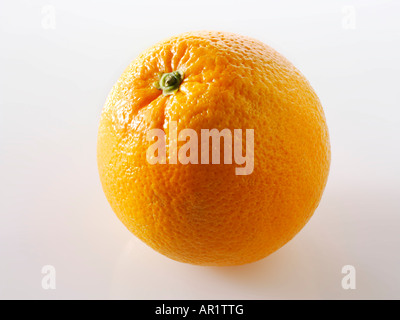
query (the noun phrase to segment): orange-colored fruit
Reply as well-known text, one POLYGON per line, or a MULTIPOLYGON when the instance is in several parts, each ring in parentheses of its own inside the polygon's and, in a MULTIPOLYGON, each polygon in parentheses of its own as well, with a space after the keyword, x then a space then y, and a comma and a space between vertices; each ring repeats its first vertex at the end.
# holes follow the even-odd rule
POLYGON ((140 239, 159 252, 175 260, 198 265, 240 265, 264 258, 292 239, 309 220, 319 203, 327 180, 330 162, 330 146, 326 121, 319 99, 306 79, 287 59, 270 47, 255 39, 230 33, 202 31, 182 34, 161 42, 144 52, 130 64, 112 89, 102 113, 98 137, 98 167, 103 188, 110 205, 124 225, 140 239), (177 121, 178 132, 189 127, 200 135, 200 129, 254 129, 254 171, 248 175, 235 175, 236 164, 150 164, 146 158, 146 151, 155 141, 147 141, 146 134, 151 129, 164 129, 168 143, 169 127, 172 121, 177 121), (181 70, 183 79, 177 91, 165 96, 157 85, 160 75, 181 70))

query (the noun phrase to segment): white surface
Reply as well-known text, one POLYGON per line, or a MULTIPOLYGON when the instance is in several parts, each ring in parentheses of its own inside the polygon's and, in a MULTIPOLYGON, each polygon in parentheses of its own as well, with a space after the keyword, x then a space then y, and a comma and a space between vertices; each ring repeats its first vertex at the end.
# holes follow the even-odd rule
POLYGON ((123 298, 144 299, 367 299, 400 299, 400 206, 399 201, 400 179, 400 102, 399 76, 400 68, 400 7, 397 1, 204 1, 51 1, 14 1, 0 1, 0 197, 0 298, 71 299, 123 298), (294 240, 266 259, 246 266, 227 268, 208 268, 182 264, 163 257, 134 238, 113 214, 102 192, 96 168, 96 145, 97 127, 102 106, 110 89, 128 63, 147 47, 164 38, 186 31, 200 29, 231 31, 258 38, 281 52, 307 76, 323 103, 330 131, 332 147, 332 165, 328 184, 321 203, 313 218, 294 240), (341 287, 342 267, 349 264, 356 268, 356 290, 345 290, 341 287), (41 285, 43 276, 41 270, 44 265, 53 265, 56 270, 56 290, 44 290, 41 285), (355 29, 346 15, 355 9, 355 29), (53 9, 55 14, 55 25, 47 18, 53 9))

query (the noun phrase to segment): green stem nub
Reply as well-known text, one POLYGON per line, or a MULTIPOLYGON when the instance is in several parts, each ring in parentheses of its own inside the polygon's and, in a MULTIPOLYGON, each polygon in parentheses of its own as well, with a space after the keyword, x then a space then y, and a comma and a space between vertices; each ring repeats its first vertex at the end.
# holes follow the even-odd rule
POLYGON ((161 74, 160 79, 160 80, 154 83, 154 87, 158 89, 163 91, 164 96, 170 95, 178 91, 179 87, 182 82, 184 77, 184 73, 181 71, 172 71, 174 72, 161 74))

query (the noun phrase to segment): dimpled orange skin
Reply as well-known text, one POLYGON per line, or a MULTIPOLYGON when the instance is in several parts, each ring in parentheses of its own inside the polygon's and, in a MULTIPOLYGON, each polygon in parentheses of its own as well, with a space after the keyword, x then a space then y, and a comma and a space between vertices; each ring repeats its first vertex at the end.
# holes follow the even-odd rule
POLYGON ((273 49, 259 41, 248 37, 224 32, 201 31, 185 33, 160 42, 143 53, 129 65, 111 91, 102 112, 98 135, 98 168, 104 192, 115 214, 131 232, 155 250, 177 261, 200 265, 241 265, 262 259, 280 248, 297 234, 309 220, 319 203, 327 180, 330 163, 330 143, 324 114, 319 99, 306 79, 287 59, 273 49), (145 140, 149 129, 163 129, 168 137, 170 121, 178 121, 178 132, 186 128, 195 129, 200 139, 200 129, 254 129, 254 171, 249 175, 235 175, 235 169, 240 165, 234 164, 149 164, 146 159, 147 148, 155 142, 145 140), (166 96, 152 84, 159 79, 159 74, 177 70, 184 71, 184 78, 177 93, 166 96))

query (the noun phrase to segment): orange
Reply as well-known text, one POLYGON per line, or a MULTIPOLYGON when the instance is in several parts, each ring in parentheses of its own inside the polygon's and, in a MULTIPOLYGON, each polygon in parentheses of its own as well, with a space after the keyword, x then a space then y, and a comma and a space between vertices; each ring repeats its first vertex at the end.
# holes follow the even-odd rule
POLYGON ((307 80, 287 59, 270 47, 259 41, 248 37, 224 32, 201 31, 185 33, 165 40, 145 51, 129 65, 111 91, 102 112, 98 135, 98 168, 104 192, 114 212, 131 232, 155 250, 177 261, 200 265, 238 265, 253 262, 268 256, 293 238, 309 220, 319 203, 327 180, 330 163, 330 145, 326 121, 320 101, 307 80), (181 164, 150 164, 146 158, 147 149, 155 142, 145 139, 150 129, 163 129, 169 141, 169 127, 173 121, 177 121, 177 130, 192 129, 200 136, 201 129, 254 129, 254 171, 247 175, 235 175, 236 164, 181 164))

